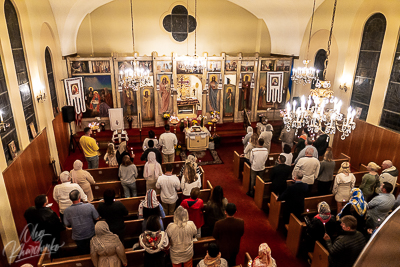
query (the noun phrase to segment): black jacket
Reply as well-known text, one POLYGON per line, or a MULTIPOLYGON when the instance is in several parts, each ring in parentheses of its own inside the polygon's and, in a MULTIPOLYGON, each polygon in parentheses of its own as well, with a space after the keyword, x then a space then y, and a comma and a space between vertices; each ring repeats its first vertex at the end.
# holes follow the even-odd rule
POLYGON ((141 156, 141 161, 147 161, 147 157, 150 152, 154 152, 156 156, 156 159, 159 164, 162 164, 162 157, 161 152, 157 149, 153 147, 154 148, 149 148, 145 150, 141 156))
POLYGON ((271 186, 271 191, 278 195, 282 194, 286 189, 287 187, 287 180, 290 179, 292 172, 292 168, 289 166, 285 164, 279 164, 275 166, 271 169, 271 171, 270 178, 272 183, 271 186))

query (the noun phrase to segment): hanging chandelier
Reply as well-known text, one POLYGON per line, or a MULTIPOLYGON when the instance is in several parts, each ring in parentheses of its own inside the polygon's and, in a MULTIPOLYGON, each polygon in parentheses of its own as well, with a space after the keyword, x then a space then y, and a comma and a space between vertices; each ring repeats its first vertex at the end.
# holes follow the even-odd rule
MULTIPOLYGON (((120 71, 119 76, 120 74, 120 80, 123 80, 126 85, 136 91, 142 87, 151 85, 150 70, 139 66, 139 62, 131 60, 130 65, 125 67, 125 69, 120 71)), ((135 56, 134 32, 133 17, 133 5, 132 0, 130 0, 131 22, 131 28, 132 40, 133 52, 135 56)))
MULTIPOLYGON (((194 56, 189 56, 188 52, 187 50, 187 54, 183 59, 183 66, 181 66, 181 67, 189 72, 197 72, 199 73, 203 71, 206 67, 206 62, 198 57, 196 51, 197 53, 197 0, 195 0, 195 20, 196 24, 195 31, 194 54, 194 56)), ((189 38, 189 13, 188 0, 187 3, 187 11, 188 9, 187 16, 187 44, 188 46, 189 38)))
POLYGON ((333 92, 330 81, 325 81, 326 72, 330 50, 337 0, 335 0, 328 43, 327 57, 324 63, 325 66, 323 74, 323 80, 316 79, 315 89, 311 89, 307 102, 305 96, 302 96, 299 104, 294 100, 291 105, 288 101, 286 108, 282 113, 283 120, 285 127, 288 132, 292 129, 296 129, 296 136, 300 128, 307 128, 311 134, 317 133, 334 134, 338 131, 338 132, 342 133, 341 138, 343 141, 355 129, 356 125, 354 119, 356 111, 349 106, 346 117, 340 112, 342 104, 342 101, 333 96, 333 92))
MULTIPOLYGON (((317 79, 319 71, 312 67, 308 67, 310 60, 307 59, 302 61, 305 66, 301 68, 302 67, 294 68, 292 71, 292 75, 291 77, 292 81, 296 84, 301 84, 305 85, 317 79)), ((310 43, 312 31, 313 22, 315 9, 315 0, 314 1, 312 14, 308 44, 307 49, 306 58, 308 58, 310 43)))

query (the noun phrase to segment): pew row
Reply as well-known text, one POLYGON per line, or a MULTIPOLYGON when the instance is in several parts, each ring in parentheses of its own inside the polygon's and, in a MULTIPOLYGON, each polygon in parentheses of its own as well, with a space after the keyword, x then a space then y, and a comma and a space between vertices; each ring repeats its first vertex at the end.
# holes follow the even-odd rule
MULTIPOLYGON (((129 213, 128 217, 137 216, 138 209, 140 202, 144 200, 145 196, 137 196, 139 197, 134 197, 126 198, 116 199, 116 201, 119 201, 124 204, 124 205, 127 209, 129 213)), ((206 204, 209 199, 211 195, 211 189, 201 189, 200 195, 199 198, 201 198, 206 204)), ((104 201, 95 201, 91 202, 91 205, 92 203, 97 210, 99 204, 104 201)), ((177 207, 180 203, 180 201, 182 192, 178 192, 178 196, 177 207)), ((157 198, 160 203, 161 203, 160 195, 158 195, 157 198)))
MULTIPOLYGON (((268 219, 273 230, 277 230, 281 223, 281 219, 285 205, 285 201, 277 201, 278 198, 275 193, 271 193, 271 196, 269 210, 269 217, 268 219)), ((320 196, 305 198, 304 201, 304 208, 303 215, 309 215, 317 213, 317 206, 319 202, 325 201, 331 207, 331 211, 335 211, 337 204, 333 194, 328 195, 320 196)))
MULTIPOLYGON (((96 183, 107 182, 115 181, 119 181, 118 172, 118 167, 105 167, 107 168, 87 169, 87 170, 93 177, 96 182, 96 183)), ((179 174, 181 169, 184 165, 186 161, 178 161, 172 163, 174 167, 174 169, 173 173, 175 174, 179 174)), ((136 165, 138 173, 138 178, 143 178, 144 164, 140 164, 142 165, 136 165)), ((206 189, 206 181, 204 175, 204 171, 201 166, 199 166, 202 172, 201 179, 202 177, 202 187, 206 189)), ((163 172, 164 174, 166 170, 166 165, 169 163, 165 163, 161 164, 163 172)))
MULTIPOLYGON (((254 201, 256 205, 259 209, 266 209, 270 200, 271 192, 271 188, 272 182, 266 182, 259 176, 257 176, 256 181, 255 188, 254 201)), ((291 180, 287 180, 287 186, 289 186, 293 184, 293 180, 289 179, 291 180)))
MULTIPOLYGON (((90 255, 85 255, 65 258, 61 258, 51 261, 50 256, 47 252, 47 248, 43 251, 37 266, 40 267, 54 266, 55 267, 77 267, 75 266, 84 267, 92 267, 94 266, 91 260, 90 255)), ((213 237, 204 237, 193 243, 194 256, 193 257, 193 262, 197 262, 204 258, 207 252, 208 244, 216 241, 213 237)), ((139 267, 144 266, 144 249, 137 250, 133 250, 129 248, 124 250, 127 256, 128 266, 132 266, 139 267)))
POLYGON ((328 256, 329 258, 329 253, 318 240, 316 242, 313 253, 309 253, 309 256, 312 262, 311 265, 311 267, 328 267, 329 265, 328 256))

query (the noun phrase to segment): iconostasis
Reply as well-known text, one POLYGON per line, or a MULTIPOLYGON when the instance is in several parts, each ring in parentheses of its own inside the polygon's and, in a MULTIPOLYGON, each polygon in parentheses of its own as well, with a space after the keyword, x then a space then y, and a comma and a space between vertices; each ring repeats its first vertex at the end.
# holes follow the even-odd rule
POLYGON ((123 108, 125 124, 128 125, 128 119, 132 121, 133 127, 152 126, 160 126, 164 125, 163 115, 167 113, 183 118, 189 117, 194 118, 200 114, 211 118, 211 112, 219 111, 219 123, 228 122, 242 122, 244 109, 248 112, 252 121, 257 121, 259 113, 266 115, 271 119, 279 119, 279 110, 284 108, 287 100, 290 96, 289 87, 292 57, 259 57, 257 53, 253 57, 230 56, 223 53, 219 56, 210 56, 206 54, 199 58, 205 68, 194 70, 185 69, 185 58, 172 53, 172 56, 158 56, 155 51, 151 56, 117 57, 95 57, 91 58, 71 57, 67 58, 69 78, 82 78, 82 92, 75 92, 83 96, 82 103, 86 108, 82 115, 82 125, 87 124, 97 117, 101 117, 102 122, 108 120, 108 108, 123 108), (138 66, 149 73, 149 78, 140 86, 133 87, 125 75, 133 71, 138 66))

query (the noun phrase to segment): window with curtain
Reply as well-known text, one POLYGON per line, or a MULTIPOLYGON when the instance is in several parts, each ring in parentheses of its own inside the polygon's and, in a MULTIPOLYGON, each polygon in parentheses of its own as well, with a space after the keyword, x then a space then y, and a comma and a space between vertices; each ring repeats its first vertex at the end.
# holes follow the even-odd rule
POLYGON ((384 38, 386 27, 386 20, 383 14, 377 13, 370 17, 365 24, 358 60, 355 77, 353 84, 353 90, 350 105, 354 108, 360 108, 362 109, 360 117, 361 120, 366 120, 368 113, 370 102, 375 80, 376 73, 379 62, 383 40, 384 38))
POLYGON ((18 18, 15 7, 13 5, 10 0, 5 0, 4 5, 4 10, 12 51, 19 89, 26 123, 30 139, 33 139, 31 130, 29 126, 32 122, 36 132, 37 130, 37 125, 35 111, 33 104, 33 96, 31 91, 29 77, 26 64, 25 58, 25 54, 22 42, 21 33, 19 26, 18 18))
POLYGON ((9 150, 9 146, 10 142, 14 141, 15 147, 17 153, 19 150, 19 144, 17 135, 15 125, 13 114, 10 102, 7 86, 4 74, 3 65, 0 58, 0 111, 2 119, 4 123, 10 124, 10 126, 5 129, 0 131, 0 134, 2 142, 3 148, 7 162, 12 162, 12 157, 9 150))
POLYGON ((380 125, 400 132, 400 104, 399 106, 400 100, 400 39, 399 39, 392 67, 392 70, 387 90, 382 113, 381 118, 380 125))
POLYGON ((49 47, 46 47, 45 54, 46 71, 47 75, 48 87, 49 87, 51 100, 53 111, 54 116, 56 116, 59 111, 57 98, 57 94, 55 84, 53 71, 52 62, 51 52, 49 47))

